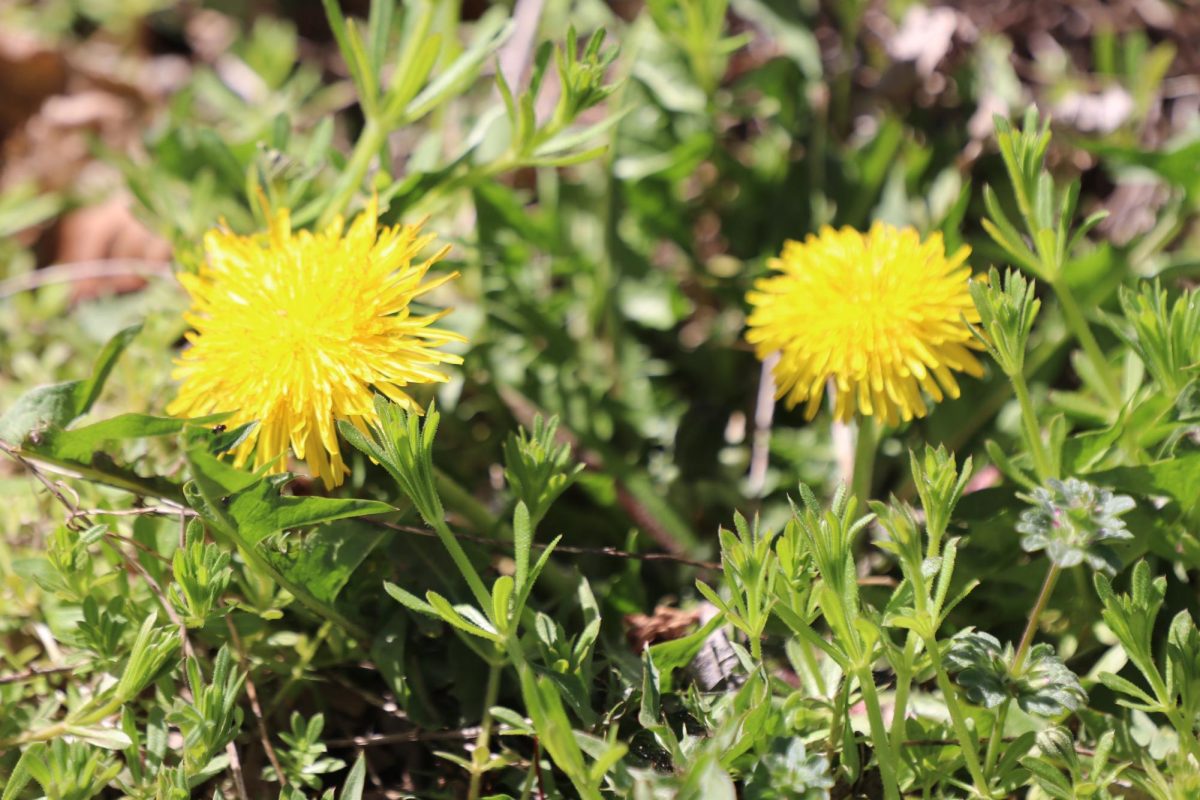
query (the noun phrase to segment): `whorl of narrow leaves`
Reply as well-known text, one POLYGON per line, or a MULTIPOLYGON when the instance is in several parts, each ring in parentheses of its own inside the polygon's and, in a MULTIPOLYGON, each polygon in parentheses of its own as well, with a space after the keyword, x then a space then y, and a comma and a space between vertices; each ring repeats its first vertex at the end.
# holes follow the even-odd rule
POLYGON ((1182 292, 1172 305, 1160 283, 1142 283, 1137 291, 1122 286, 1118 293, 1124 322, 1114 317, 1107 318, 1111 328, 1136 353, 1158 385, 1172 396, 1176 396, 1200 374, 1200 300, 1192 289, 1182 292))
POLYGON ((1026 348, 1041 302, 1036 296, 1036 286, 1019 272, 1011 269, 1006 271, 1002 282, 996 269, 991 267, 986 281, 976 279, 971 281, 969 289, 980 318, 982 330, 971 328, 1006 375, 1020 375, 1023 371, 1026 348))
POLYGON ((916 452, 910 451, 910 467, 926 518, 926 527, 930 537, 929 552, 936 553, 954 510, 962 496, 972 473, 972 460, 969 456, 959 470, 953 453, 942 446, 936 448, 926 445, 923 456, 919 458, 916 452))
POLYGON ((571 449, 569 445, 556 443, 558 417, 551 417, 547 422, 539 415, 534 420, 532 433, 523 427, 515 434, 510 435, 504 444, 505 476, 514 494, 527 508, 532 526, 536 527, 555 500, 574 483, 583 468, 582 464, 571 464, 571 449))
POLYGON ((422 423, 420 415, 406 410, 378 394, 375 399, 375 407, 379 422, 372 429, 371 436, 367 436, 347 422, 339 421, 339 431, 347 441, 383 466, 418 510, 424 520, 431 525, 441 524, 444 517, 444 510, 436 488, 433 464, 433 445, 440 419, 435 404, 431 404, 422 423))

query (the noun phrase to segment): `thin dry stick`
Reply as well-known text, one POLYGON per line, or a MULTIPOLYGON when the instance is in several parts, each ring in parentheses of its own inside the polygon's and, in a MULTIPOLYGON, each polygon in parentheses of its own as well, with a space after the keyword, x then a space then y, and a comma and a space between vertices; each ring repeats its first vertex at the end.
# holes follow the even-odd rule
MULTIPOLYGON (((324 740, 324 744, 329 747, 352 747, 361 748, 380 745, 423 742, 468 740, 476 737, 481 729, 478 725, 465 728, 447 731, 429 731, 417 730, 388 734, 374 734, 345 738, 324 740)), ((505 726, 498 726, 494 731, 501 732, 508 730, 505 726)))
POLYGON ((764 488, 769 459, 769 450, 775 403, 776 385, 774 379, 774 369, 780 358, 779 353, 773 353, 763 361, 755 407, 753 432, 751 443, 751 454, 748 478, 748 493, 753 497, 760 497, 764 488))
POLYGON ((239 754, 234 741, 230 740, 226 746, 226 751, 229 761, 230 770, 233 775, 235 790, 240 800, 250 800, 246 788, 239 754))
POLYGON ((169 504, 161 506, 140 507, 125 509, 80 509, 78 513, 85 516, 110 516, 115 517, 138 516, 171 516, 192 517, 198 516, 197 512, 189 508, 169 504))
POLYGON ((513 15, 514 25, 514 34, 498 53, 500 71, 508 85, 515 90, 523 79, 530 68, 535 39, 545 0, 517 0, 513 15))
POLYGON ((7 675, 0 676, 0 685, 3 685, 22 682, 34 679, 39 677, 72 672, 78 669, 80 665, 72 665, 68 666, 50 667, 45 668, 37 667, 30 667, 20 672, 7 675))
POLYGON ((287 786, 288 782, 276 753, 271 743, 269 734, 258 698, 256 687, 251 676, 251 667, 239 635, 229 616, 225 616, 225 620, 241 667, 246 674, 245 687, 252 711, 256 719, 261 744, 282 785, 287 786))
MULTIPOLYGON (((712 570, 722 569, 721 563, 692 559, 668 553, 634 553, 611 547, 590 548, 564 545, 555 546, 554 552, 581 555, 592 555, 644 561, 665 561, 712 570)), ((425 537, 437 537, 436 533, 429 529, 377 520, 367 520, 372 524, 413 535, 425 537)), ((508 544, 485 537, 453 531, 454 538, 482 545, 495 550, 508 550, 508 544)), ((545 549, 550 545, 536 542, 531 545, 536 549, 545 549)))
POLYGON ((136 259, 106 259, 53 265, 0 282, 0 300, 49 285, 86 280, 128 276, 133 275, 145 277, 167 277, 171 275, 170 263, 136 259))

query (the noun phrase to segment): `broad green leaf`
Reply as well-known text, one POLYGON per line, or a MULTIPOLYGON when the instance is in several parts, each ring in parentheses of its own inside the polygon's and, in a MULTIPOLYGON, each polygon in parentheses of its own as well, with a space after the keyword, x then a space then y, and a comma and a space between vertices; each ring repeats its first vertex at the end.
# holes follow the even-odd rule
POLYGON ((355 570, 368 557, 387 534, 385 529, 353 520, 341 520, 319 526, 306 534, 286 537, 282 543, 283 549, 279 551, 264 550, 264 557, 289 579, 303 586, 317 599, 332 603, 350 580, 355 570))
POLYGON ((247 488, 226 497, 223 504, 228 515, 237 525, 242 538, 249 544, 256 544, 277 531, 308 527, 341 519, 394 512, 394 508, 387 503, 349 498, 332 498, 313 496, 284 496, 269 480, 260 480, 247 488))
POLYGON ((1142 496, 1165 495, 1176 501, 1189 518, 1195 514, 1200 503, 1200 452, 1188 452, 1171 459, 1145 465, 1121 467, 1094 473, 1089 476, 1089 482, 1142 496))

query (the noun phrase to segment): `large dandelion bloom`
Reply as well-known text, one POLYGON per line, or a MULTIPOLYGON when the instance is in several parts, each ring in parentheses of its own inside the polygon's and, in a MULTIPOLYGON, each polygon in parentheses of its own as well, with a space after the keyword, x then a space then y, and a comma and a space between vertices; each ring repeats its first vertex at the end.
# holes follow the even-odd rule
POLYGON ((835 418, 848 422, 856 411, 866 416, 877 415, 890 424, 927 414, 922 389, 936 401, 960 395, 953 371, 979 376, 983 369, 969 349, 980 347, 963 319, 976 324, 979 318, 968 291, 970 268, 964 263, 970 251, 965 246, 948 259, 939 233, 922 242, 915 231, 877 223, 867 233, 826 227, 802 243, 788 240, 780 257, 770 260, 769 266, 780 273, 758 280, 747 298, 753 308, 746 337, 762 360, 779 353, 774 371, 778 398, 785 398, 789 408, 806 400, 805 414, 811 420, 818 410, 827 383, 833 382, 835 418))
POLYGON ((204 241, 206 260, 198 273, 179 276, 193 303, 185 319, 195 329, 186 335, 190 345, 177 360, 173 377, 181 381, 180 392, 167 411, 183 417, 230 411, 229 428, 256 420, 259 424, 234 452, 235 462, 282 472, 288 446, 329 489, 341 483, 348 471, 340 455, 334 420, 345 419, 364 431, 376 418, 372 398, 375 391, 408 408, 418 408, 404 388, 411 384, 447 381, 438 365, 462 363, 459 357, 436 349, 443 344, 464 341, 460 335, 429 326, 448 312, 414 316, 409 302, 456 276, 452 273, 423 283, 429 268, 446 254, 448 246, 424 261, 416 260, 436 237, 420 234, 419 226, 378 227, 376 203, 372 202, 345 231, 340 218, 322 232, 292 231, 288 211, 277 211, 267 233, 245 238, 221 229, 210 231, 204 241))

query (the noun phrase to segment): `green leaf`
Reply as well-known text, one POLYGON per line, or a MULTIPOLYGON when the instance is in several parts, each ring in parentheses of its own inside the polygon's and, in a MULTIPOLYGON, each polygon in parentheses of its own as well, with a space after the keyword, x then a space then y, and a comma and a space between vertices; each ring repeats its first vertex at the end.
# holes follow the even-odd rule
POLYGON ((120 751, 131 746, 132 741, 125 733, 118 729, 95 725, 86 727, 76 726, 67 726, 66 732, 93 745, 104 749, 120 751))
POLYGON ((366 769, 365 757, 360 753, 346 778, 339 796, 339 800, 361 800, 365 785, 366 769))
POLYGON ((477 24, 475 41, 443 72, 426 86, 405 108, 403 119, 408 122, 418 120, 475 77, 480 66, 505 42, 515 29, 515 24, 502 13, 490 13, 484 15, 477 24))
POLYGON ((0 419, 0 439, 16 446, 23 446, 30 437, 49 429, 63 428, 90 410, 98 397, 117 359, 142 328, 139 324, 124 329, 116 334, 105 346, 95 362, 91 376, 87 379, 38 387, 23 395, 0 419))
POLYGON ((16 800, 24 788, 33 778, 34 762, 38 762, 44 772, 44 766, 41 761, 41 755, 45 748, 45 744, 35 743, 24 751, 10 774, 2 795, 0 795, 0 800, 16 800))
POLYGON ((639 710, 638 721, 643 727, 650 729, 661 724, 661 694, 659 688, 661 678, 649 648, 643 650, 642 659, 643 671, 642 694, 639 710))
POLYGON ((329 603, 314 596, 301 585, 281 572, 265 558, 258 545, 268 535, 284 528, 313 525, 338 519, 393 510, 387 504, 364 501, 308 497, 281 497, 272 482, 235 470, 225 470, 215 473, 206 472, 206 467, 222 463, 199 448, 192 448, 185 456, 194 479, 185 489, 186 502, 202 516, 216 535, 237 546, 255 569, 275 580, 313 612, 342 626, 347 632, 364 641, 370 641, 370 632, 348 618, 329 603), (244 484, 249 478, 256 482, 231 495, 232 488, 244 484))
POLYGON ((513 515, 514 552, 516 588, 519 594, 528 580, 529 562, 533 538, 533 530, 528 509, 524 502, 518 502, 513 515))
POLYGON ((430 604, 399 586, 393 583, 384 581, 384 589, 388 594, 407 608, 422 614, 437 618, 439 614, 430 604))
POLYGON ((717 613, 698 630, 684 637, 652 645, 649 649, 650 655, 660 675, 660 691, 670 691, 671 676, 674 671, 690 664, 702 647, 707 639, 724 622, 724 614, 717 613))
POLYGON ((83 427, 70 430, 49 430, 39 444, 31 450, 38 454, 64 460, 90 463, 95 452, 101 445, 115 441, 177 434, 183 430, 188 421, 180 419, 131 413, 121 415, 83 427))
POLYGON ((1174 458, 1145 465, 1119 467, 1094 473, 1089 476, 1091 482, 1144 496, 1165 495, 1176 501, 1190 519, 1196 514, 1200 500, 1200 452, 1186 452, 1174 458))
POLYGON ((502 640, 496 633, 470 621, 458 609, 451 605, 447 599, 436 592, 429 590, 426 595, 427 601, 441 619, 453 626, 469 634, 497 643, 502 640))
POLYGON ((1144 706, 1143 710, 1152 711, 1158 711, 1160 707, 1156 700, 1132 682, 1114 673, 1104 671, 1097 676, 1102 684, 1115 692, 1123 694, 1133 698, 1144 706))
POLYGON ((349 498, 301 497, 282 496, 264 481, 233 497, 229 506, 231 513, 248 539, 255 542, 276 531, 310 526, 346 518, 388 513, 396 510, 387 503, 349 498))
POLYGON ((350 580, 355 570, 375 549, 387 534, 384 529, 353 520, 341 520, 322 525, 304 535, 288 536, 283 541, 284 549, 280 551, 264 550, 264 557, 290 580, 305 587, 312 597, 331 604, 350 580))
POLYGON ((492 596, 491 621, 498 631, 505 631, 509 626, 510 603, 514 590, 514 579, 510 576, 505 575, 498 578, 494 583, 492 589, 492 596))

